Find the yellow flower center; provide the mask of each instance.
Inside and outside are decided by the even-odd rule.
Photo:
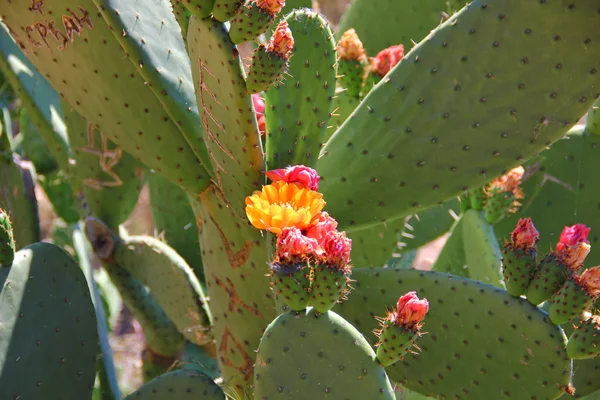
[[[252,196],[246,197],[246,214],[252,225],[257,228],[267,230],[278,235],[287,227],[295,227],[302,230],[311,226],[325,205],[322,193],[310,190],[301,184],[282,181],[277,181],[269,185],[264,185],[262,191],[255,191]]]

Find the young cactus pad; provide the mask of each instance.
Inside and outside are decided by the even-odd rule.
[[[409,52],[364,99],[347,122],[333,135],[321,152],[316,168],[323,177],[322,192],[328,200],[328,208],[344,230],[350,231],[408,215],[414,210],[423,208],[485,183],[546,148],[548,144],[560,138],[590,107],[598,91],[597,52],[584,43],[600,41],[600,31],[581,29],[600,23],[597,4],[585,3],[571,9],[559,2],[497,0],[493,2],[474,1],[454,15]]]
[[[84,274],[67,252],[57,246],[47,243],[37,243],[26,247],[15,254],[15,260],[0,293],[0,374],[0,399],[32,399],[40,398],[90,399],[96,371],[96,359],[98,340],[94,307]]]
[[[311,308],[298,313],[291,311],[280,315],[267,327],[259,347],[255,369],[254,398],[268,400],[280,399],[291,400],[318,399],[395,399],[392,387],[382,366],[377,363],[375,353],[362,334],[343,318],[331,311],[319,315]]]
[[[383,310],[396,302],[400,294],[416,289],[418,296],[427,298],[431,306],[426,318],[422,336],[418,341],[420,352],[397,363],[387,369],[390,378],[402,383],[410,389],[429,396],[444,398],[500,399],[509,397],[516,399],[557,399],[571,380],[571,361],[566,355],[566,338],[561,328],[552,324],[545,313],[532,306],[524,299],[514,299],[503,290],[475,281],[442,273],[382,268],[360,268],[353,271],[354,289],[348,300],[336,306],[335,310],[374,342],[378,339],[371,333],[375,316],[383,316]]]
[[[225,400],[226,398],[222,389],[207,376],[196,370],[183,369],[174,371],[161,375],[147,383],[134,392],[127,396],[124,400],[171,400],[175,399],[180,400]]]

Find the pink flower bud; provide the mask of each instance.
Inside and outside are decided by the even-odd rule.
[[[539,233],[534,226],[532,222],[531,218],[520,218],[515,229],[511,234],[512,243],[514,248],[527,250],[533,248],[536,244],[540,237]]]
[[[279,22],[279,24],[273,34],[271,39],[267,45],[266,50],[270,52],[278,54],[281,58],[288,59],[292,50],[294,46],[294,41],[291,30],[290,30],[286,21]]]
[[[290,183],[300,183],[306,185],[311,190],[318,191],[319,174],[313,169],[302,165],[297,165],[295,166],[290,166],[284,169],[278,169],[265,172],[265,175],[273,181],[284,181]]]
[[[573,246],[580,242],[589,243],[588,236],[591,229],[583,224],[576,224],[564,228],[561,234],[558,242],[556,248],[556,253],[562,253],[565,248]]]
[[[280,12],[281,10],[285,5],[285,0],[257,0],[257,7],[271,14],[272,15],[274,15]]]
[[[402,326],[408,329],[418,329],[421,323],[428,312],[429,306],[427,299],[419,299],[416,292],[412,291],[400,297],[397,303],[396,309],[390,316],[392,323],[398,326]]]
[[[264,100],[257,94],[252,94],[252,98],[254,107],[256,113],[259,131],[263,136],[266,131],[266,122],[264,114],[265,108],[266,108]]]
[[[600,294],[600,266],[587,269],[579,276],[579,282],[591,296],[596,297]]]
[[[276,260],[281,263],[292,263],[300,261],[315,260],[323,254],[323,250],[321,249],[317,240],[312,238],[308,238],[302,234],[301,230],[295,227],[284,228],[278,238],[276,245]]]
[[[333,230],[334,231],[329,231],[325,237],[321,246],[324,250],[327,263],[342,268],[347,267],[350,259],[352,241],[346,237],[346,233]]]
[[[329,216],[327,212],[321,212],[315,224],[308,229],[306,233],[306,236],[313,238],[319,241],[319,243],[322,243],[328,232],[336,230],[338,224],[336,220]]]
[[[392,46],[385,49],[379,52],[375,58],[371,58],[371,71],[383,78],[395,65],[399,63],[404,56],[404,47],[401,43],[400,45]]]

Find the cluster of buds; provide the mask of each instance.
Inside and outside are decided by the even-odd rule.
[[[377,349],[377,357],[380,363],[386,367],[402,359],[405,354],[410,351],[412,347],[418,348],[416,345],[416,340],[421,334],[422,322],[429,310],[429,302],[425,299],[419,299],[415,292],[409,292],[399,298],[395,309],[387,313],[386,317],[378,319],[382,328],[373,332],[380,338],[376,345]]]
[[[325,313],[346,294],[351,268],[350,263],[351,241],[345,233],[337,231],[337,222],[322,210],[325,204],[318,190],[319,177],[315,169],[300,165],[277,170],[266,171],[265,175],[274,183],[264,186],[261,192],[256,192],[246,199],[246,212],[250,221],[256,228],[268,230],[277,236],[275,255],[270,267],[272,272],[272,285],[275,291],[286,303],[291,310],[298,311],[305,309],[310,303],[317,312]]]

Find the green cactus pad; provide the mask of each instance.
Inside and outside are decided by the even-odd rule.
[[[211,14],[213,6],[214,6],[215,0],[171,0],[172,3],[180,4],[187,8],[192,14],[200,18],[204,18],[207,17]]]
[[[590,107],[598,91],[597,55],[586,42],[600,41],[600,32],[582,30],[581,26],[595,26],[600,20],[596,5],[588,4],[569,9],[561,3],[517,2],[513,0],[499,0],[494,2],[474,1],[443,24],[412,49],[364,99],[347,122],[335,133],[322,150],[316,168],[323,178],[320,188],[327,200],[330,213],[340,224],[340,229],[349,231],[399,218],[475,187],[480,186],[533,156],[561,137]]]
[[[137,204],[139,194],[144,183],[144,167],[129,154],[123,151],[122,147],[114,143],[94,126],[89,124],[74,110],[65,104],[63,110],[74,157],[77,166],[72,171],[84,195],[91,214],[105,223],[112,229],[117,229],[119,225],[127,219]]]
[[[600,321],[596,315],[584,321],[572,333],[567,344],[567,354],[570,358],[577,359],[589,359],[600,355]]]
[[[104,259],[110,258],[114,250],[115,242],[119,239],[101,223],[94,219],[87,219],[85,227],[86,235],[114,286],[118,289],[124,303],[138,321],[143,330],[147,346],[155,353],[165,356],[174,356],[180,353],[185,343],[185,339],[174,324],[167,316],[164,310],[146,287],[130,273],[123,268]]]
[[[348,95],[354,98],[358,98],[363,86],[363,80],[365,73],[365,64],[357,60],[348,60],[340,59],[337,66],[338,70],[337,72],[339,77],[338,80],[342,87],[346,89]]]
[[[350,271],[341,270],[325,264],[314,265],[310,304],[317,312],[324,313],[331,309],[337,303],[346,297],[345,295],[349,290]]]
[[[509,215],[509,211],[513,206],[515,199],[513,192],[502,192],[501,189],[492,189],[487,196],[484,210],[485,220],[490,224],[495,224],[505,217]]]
[[[551,298],[554,293],[558,292],[567,279],[572,273],[564,265],[558,261],[554,255],[550,254],[544,256],[537,267],[533,277],[525,294],[532,305],[537,305]]]
[[[153,296],[186,339],[197,345],[205,345],[210,339],[209,331],[210,321],[210,314],[202,288],[190,267],[186,264],[185,260],[166,244],[155,238],[147,236],[128,236],[114,242],[114,248],[107,256],[96,251],[102,259],[125,269],[149,289]],[[104,226],[97,220],[87,218],[86,223],[88,237],[105,237],[109,235],[108,227]],[[92,245],[105,247],[105,243],[94,240]]]
[[[600,381],[598,380],[598,376],[600,369],[600,357],[595,357],[595,358],[583,360],[574,360],[573,365],[573,384],[576,389],[575,398],[586,398],[584,397],[600,390]],[[560,399],[563,400],[571,399],[572,397],[565,395]],[[594,400],[593,397],[588,400]]]
[[[395,304],[400,296],[416,289],[419,298],[426,298],[430,305],[421,337],[418,342],[421,351],[388,368],[389,377],[410,389],[429,396],[443,398],[503,399],[508,397],[516,399],[557,399],[562,393],[562,388],[570,383],[572,361],[566,357],[566,338],[561,328],[551,323],[547,315],[524,300],[511,297],[504,291],[479,282],[442,273],[384,268],[361,268],[353,271],[353,292],[347,301],[337,305],[335,310],[375,343],[378,339],[372,333],[374,316],[381,316],[386,308]]]
[[[523,249],[513,248],[510,244],[506,243],[502,249],[502,253],[503,257],[502,262],[502,270],[504,281],[508,294],[517,297],[525,293],[535,272],[537,256],[537,251],[535,248],[531,249]]]
[[[376,354],[379,361],[383,366],[388,367],[403,359],[406,354],[416,342],[417,336],[417,332],[403,328],[402,326],[398,326],[389,321],[384,321],[379,338]]]
[[[336,83],[336,59],[335,44],[329,23],[315,11],[307,9],[293,11],[285,17],[294,38],[295,46],[289,62],[288,75],[282,85],[267,90],[265,99],[266,105],[265,116],[267,129],[266,150],[266,160],[268,169],[284,168],[288,166],[301,164],[311,166],[315,164],[326,135],[327,126],[333,107],[333,99]]]
[[[192,14],[184,5],[182,0],[170,0],[173,8],[173,12],[181,30],[181,37],[183,38],[184,42],[187,37],[187,32],[190,18]]]
[[[442,272],[446,272],[491,284],[498,287],[503,287],[501,269],[501,251],[492,226],[485,221],[481,212],[471,209],[462,214],[450,231],[450,235],[431,270]]]
[[[206,143],[214,166],[216,177],[214,181],[227,199],[233,210],[243,218],[244,200],[261,182],[260,172],[263,167],[262,147],[256,118],[254,114],[252,101],[246,90],[244,75],[238,51],[229,39],[225,26],[210,19],[201,20],[194,17],[190,23],[188,38],[188,47],[190,51],[194,80],[197,85],[197,101],[200,109]],[[215,13],[219,2],[215,6]]]
[[[212,9],[214,19],[221,22],[225,22],[233,18],[237,10],[241,7],[245,0],[215,0],[214,2],[213,11]]]
[[[558,292],[554,293],[550,300],[549,316],[552,322],[558,325],[566,323],[590,307],[596,299],[588,294],[585,289],[578,284],[575,280],[567,279]]]
[[[480,211],[484,209],[485,202],[485,198],[483,188],[479,187],[481,188],[476,188],[468,191],[467,194],[471,208],[477,211]]]
[[[251,64],[248,71],[248,75],[246,81],[246,88],[249,93],[258,93],[278,84],[282,81],[288,69],[288,60],[281,57],[276,53],[267,51],[265,45],[261,43],[254,51]]]
[[[205,281],[195,217],[185,193],[182,189],[159,174],[149,174],[148,181],[153,220],[158,237],[162,237],[167,244],[183,257],[201,283]]]
[[[98,340],[94,308],[85,277],[77,264],[63,249],[48,243],[36,243],[17,252],[12,266],[0,293],[0,387],[0,399],[32,399],[43,398],[84,399],[91,398],[95,375]]]
[[[600,238],[600,214],[598,206],[600,194],[596,191],[600,186],[596,185],[596,171],[600,170],[600,138],[583,126],[580,125],[570,131],[566,138],[555,143],[547,150],[525,165],[527,175],[531,176],[521,184],[526,195],[520,211],[500,222],[495,228],[499,236],[508,237],[520,218],[531,217],[536,227],[542,234],[537,246],[544,252],[555,246],[559,234],[565,226],[570,226],[577,223],[583,223],[592,228],[590,238],[592,252],[586,257],[586,264],[593,266],[600,265],[600,251],[594,250]]]
[[[348,29],[355,28],[368,51],[372,56],[387,47],[401,43],[408,44],[412,41],[419,42],[446,17],[456,10],[460,9],[467,1],[461,0],[422,0],[417,3],[408,0],[378,0],[374,2],[370,0],[354,0],[342,16],[337,32],[338,39]]]
[[[333,106],[326,137],[326,141],[336,132],[356,108],[360,102],[359,99],[352,97],[345,89],[337,87],[336,90],[333,102]]]
[[[61,108],[59,95],[26,57],[22,50],[10,35],[5,24],[0,24],[0,69],[14,89],[23,103],[29,110],[28,114],[39,133],[48,145],[50,153],[62,168],[68,168],[69,146],[66,128],[60,112]]]
[[[277,297],[281,299],[290,310],[295,311],[301,311],[307,308],[310,299],[311,279],[311,273],[310,268],[307,264],[287,265],[281,265],[273,262],[270,266],[271,272],[271,281],[273,290]]]
[[[398,246],[400,237],[405,228],[405,224],[404,220],[395,220],[385,226],[380,225],[367,229],[353,232],[347,236],[352,240],[352,249],[351,256],[353,268],[364,267],[382,266],[386,264],[390,258],[394,253],[399,251]]]
[[[166,2],[151,3],[167,11],[153,21],[147,16],[137,24],[139,29],[151,23],[152,32],[164,36],[166,43],[153,36],[145,38],[149,48],[161,47],[162,53],[155,56],[168,63],[174,72],[148,80],[149,75],[156,76],[158,72],[139,73],[138,69],[151,69],[165,65],[143,65],[146,58],[138,59],[133,49],[124,50],[120,45],[131,39],[123,37],[121,29],[110,18],[108,24],[102,13],[116,13],[110,6],[103,11],[91,0],[81,0],[74,6],[71,0],[36,2],[37,9],[30,11],[30,2],[2,2],[3,22],[7,25],[28,58],[61,96],[84,117],[89,125],[95,126],[128,153],[191,192],[199,192],[206,186],[209,176],[178,127],[180,121],[184,126],[193,125],[191,114],[186,108],[194,106],[192,96],[181,112],[188,117],[174,120],[172,116],[180,115],[168,105],[174,103],[180,104],[185,88],[193,95],[193,88],[188,66],[186,79],[185,61],[176,67],[171,64],[174,59],[183,60],[181,53],[168,55],[168,47],[175,49],[177,39],[180,45],[177,49],[184,51],[177,24]],[[161,94],[157,97],[154,91],[164,90],[157,85],[164,80],[171,82],[168,96]],[[124,17],[135,23],[135,15],[128,12]],[[134,4],[123,1],[124,8],[129,10]],[[176,93],[170,89],[180,87],[182,91]],[[195,125],[200,121],[196,115]],[[179,76],[184,80],[180,85]]]
[[[4,210],[0,209],[0,267],[10,267],[13,262],[16,249],[15,250],[15,245],[12,228],[11,221],[9,216]]]
[[[28,109],[22,109],[20,114],[19,123],[22,139],[21,144],[26,156],[32,163],[34,165],[36,174],[41,174],[43,175],[52,172],[58,168],[58,163],[51,154],[48,147],[43,139],[40,135],[37,129],[31,118],[31,114]]]
[[[80,215],[81,209],[78,208],[78,200],[70,180],[66,173],[62,170],[58,170],[47,174],[37,176],[37,183],[41,186],[51,203],[56,214],[68,224],[75,223],[80,220]]]
[[[266,32],[270,24],[274,21],[276,16],[267,11],[259,8],[255,0],[248,0],[245,4],[240,7],[231,21],[230,20],[229,36],[232,42],[236,44],[242,43],[256,38],[263,33]]]
[[[259,346],[254,381],[254,398],[264,400],[283,399],[287,400],[322,399],[395,399],[392,387],[383,368],[377,363],[375,353],[362,334],[343,318],[331,311],[320,315],[310,308],[303,312],[287,312],[279,316],[267,327]]]
[[[203,192],[200,198],[190,197],[191,204],[197,217],[197,224],[200,234],[200,243],[211,310],[213,317],[213,332],[219,352],[219,364],[223,379],[240,395],[247,391],[252,379],[252,371],[256,351],[264,328],[276,317],[272,292],[269,285],[268,272],[268,255],[264,239],[261,232],[239,217],[229,208],[216,187],[212,187],[207,191]]]
[[[178,399],[211,400],[225,400],[226,398],[221,388],[207,376],[198,371],[192,370],[177,370],[161,375],[145,384],[136,391],[125,397],[125,400],[144,400],[148,399],[157,400],[172,400],[174,397]]]

